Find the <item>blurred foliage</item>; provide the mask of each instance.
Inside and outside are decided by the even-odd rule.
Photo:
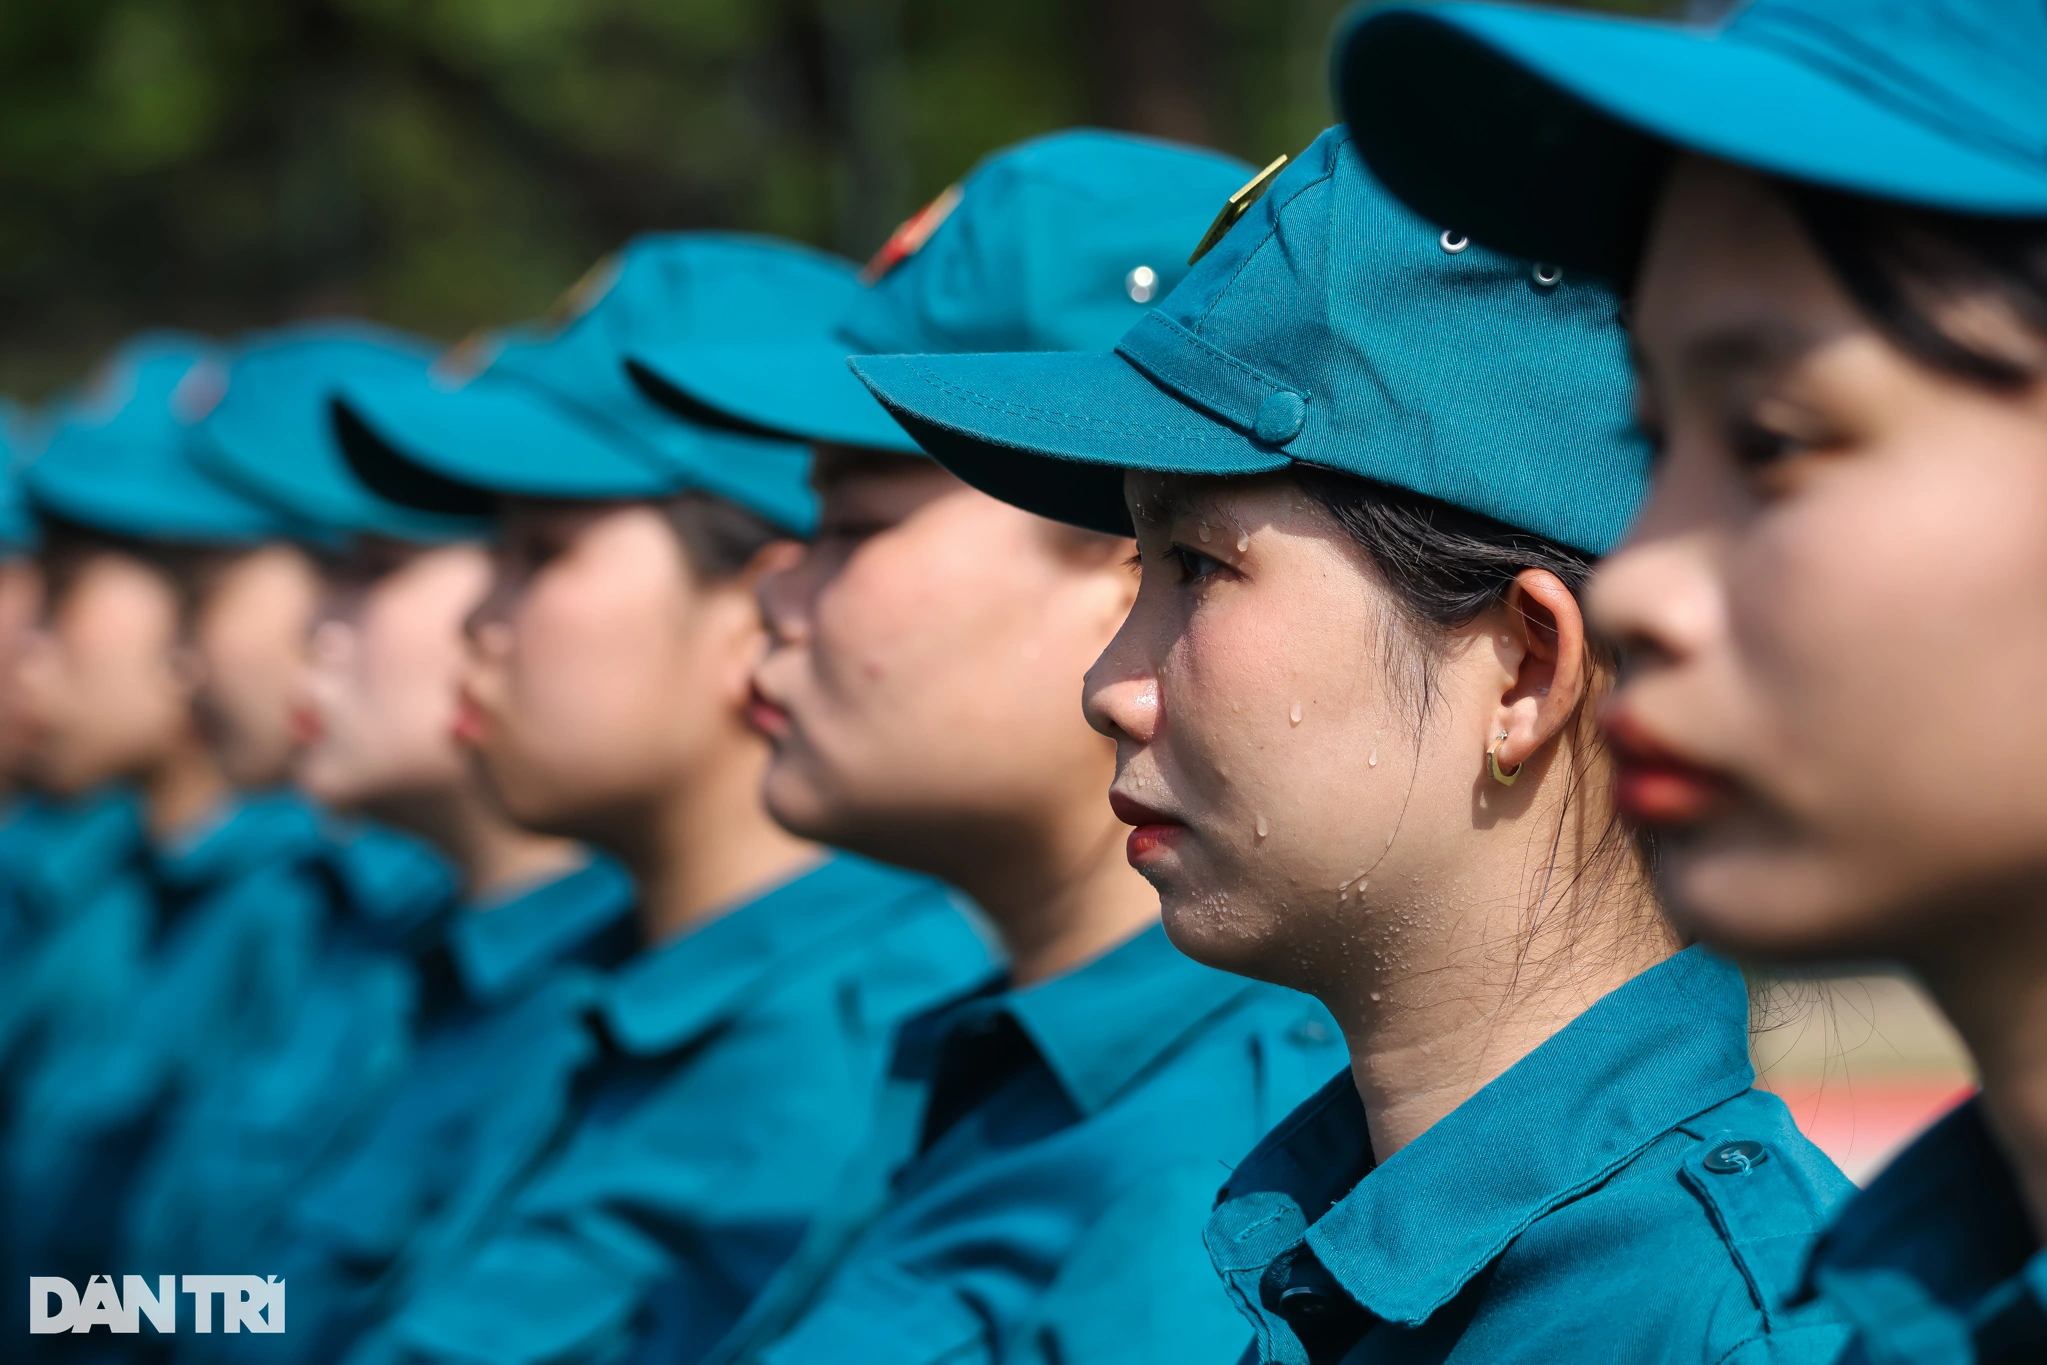
[[[712,226],[779,232],[864,257],[895,222],[994,147],[1048,129],[1088,122],[1210,142],[1258,163],[1304,144],[1329,120],[1323,48],[1344,0],[68,0],[0,0],[0,389],[36,397],[75,375],[101,350],[138,325],[175,324],[220,333],[314,313],[355,311],[442,337],[536,313],[595,256],[642,228]],[[1608,0],[1608,8],[1657,9],[1655,0]]]

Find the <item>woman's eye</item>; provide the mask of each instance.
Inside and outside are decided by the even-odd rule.
[[[1740,422],[1730,434],[1730,445],[1735,456],[1743,465],[1753,469],[1764,469],[1780,464],[1803,448],[1802,441],[1788,433],[1753,422]]]
[[[1175,544],[1168,552],[1168,559],[1177,565],[1181,582],[1191,582],[1203,579],[1222,567],[1221,562],[1213,557],[1186,546]]]

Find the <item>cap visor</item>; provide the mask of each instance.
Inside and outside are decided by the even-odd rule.
[[[635,379],[653,398],[694,421],[728,424],[789,439],[919,453],[917,447],[846,368],[849,348],[841,343],[778,343],[695,344],[633,353],[626,362]]]
[[[586,500],[650,498],[676,491],[682,479],[652,451],[640,458],[599,430],[539,397],[485,378],[457,390],[440,389],[429,382],[348,382],[335,397],[337,427],[352,468],[377,495],[416,509],[453,515],[473,515],[496,495]]]
[[[482,537],[490,530],[487,518],[426,512],[377,497],[351,472],[337,448],[300,449],[292,459],[281,460],[272,444],[277,426],[258,420],[244,421],[217,413],[203,427],[206,438],[193,457],[209,473],[239,491],[279,507],[304,520],[344,531],[428,544]]]
[[[97,452],[74,445],[61,449],[55,445],[24,472],[24,488],[33,506],[42,513],[101,532],[155,542],[237,546],[287,537],[317,539],[316,530],[219,486],[195,470],[183,471],[154,460],[146,466],[122,459],[117,451]]]
[[[921,447],[960,478],[999,499],[1048,518],[1112,534],[1132,534],[1124,494],[1124,472],[1132,469],[1200,475],[1251,474],[1287,467],[1289,459],[1175,397],[1116,354],[1035,352],[1008,354],[855,357],[851,368]]]
[[[1625,279],[1632,269],[1669,148],[1674,146],[1784,177],[1860,194],[1989,215],[2047,214],[2047,168],[1939,133],[1868,92],[1755,41],[1677,25],[1478,3],[1367,10],[1340,42],[1335,73],[1340,103],[1366,159],[1385,183],[1423,215],[1503,251]]]

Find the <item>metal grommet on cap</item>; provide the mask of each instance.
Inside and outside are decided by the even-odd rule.
[[[1535,283],[1544,288],[1551,288],[1560,283],[1563,277],[1563,272],[1560,266],[1537,262],[1532,268],[1532,277]]]
[[[1768,1159],[1768,1150],[1762,1143],[1751,1140],[1736,1140],[1717,1145],[1701,1162],[1707,1171],[1719,1174],[1749,1174],[1753,1168]]]
[[[1139,304],[1147,304],[1157,295],[1160,281],[1157,271],[1148,265],[1139,265],[1127,273],[1124,282],[1125,292],[1132,301]]]
[[[1458,254],[1466,250],[1470,244],[1469,237],[1447,229],[1439,236],[1439,244],[1442,250],[1450,255]]]
[[[1306,415],[1306,402],[1300,395],[1289,390],[1278,390],[1267,397],[1260,406],[1254,421],[1253,434],[1260,442],[1270,445],[1283,445],[1295,438],[1304,427]]]

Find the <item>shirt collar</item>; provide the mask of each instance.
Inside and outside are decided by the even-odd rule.
[[[1258,987],[1254,982],[1197,964],[1174,948],[1160,926],[1154,925],[1085,966],[1051,980],[975,1003],[965,1013],[1002,1012],[1014,1018],[1081,1114],[1093,1114],[1109,1104],[1215,1016]]]
[[[1980,1100],[1970,1100],[1939,1121],[1898,1156],[1869,1187],[1852,1200],[1812,1250],[1802,1296],[1807,1298],[1843,1277],[1900,1272],[1919,1284],[1931,1301],[1965,1309],[2003,1281],[2019,1273],[2040,1250],[2040,1240],[2030,1228],[2014,1172],[1984,1123]]]
[[[38,815],[44,823],[36,853],[22,870],[32,907],[39,917],[54,921],[83,906],[120,875],[135,875],[148,851],[140,798],[127,787],[110,787],[73,802],[50,802]]]
[[[456,918],[448,930],[448,949],[463,991],[473,1000],[488,1003],[512,994],[623,920],[634,905],[634,886],[625,871],[608,858],[594,857],[572,871],[477,903]]]
[[[1262,1145],[1230,1181],[1229,1196],[1273,1188],[1292,1196],[1305,1215],[1329,1208],[1305,1233],[1309,1249],[1349,1295],[1379,1319],[1410,1326],[1421,1323],[1497,1257],[1530,1223],[1597,1184],[1684,1121],[1750,1088],[1747,992],[1737,967],[1696,947],[1676,955],[1612,992],[1390,1158],[1372,1170],[1362,1104],[1343,1076],[1325,1088],[1301,1123],[1274,1135],[1276,1151]],[[1268,1184],[1260,1176],[1297,1179],[1316,1170],[1345,1172],[1357,1185],[1330,1208],[1328,1183]],[[1322,1154],[1303,1159],[1297,1148],[1344,1143],[1364,1146],[1347,1163]]]
[[[846,944],[868,934],[874,921],[892,918],[905,900],[930,895],[933,884],[927,879],[839,852],[790,880],[738,906],[621,969],[605,993],[598,1010],[610,1042],[625,1052],[642,1055],[669,1052],[742,1012],[765,991],[807,959],[844,952]]]
[[[293,793],[276,792],[245,795],[231,800],[198,825],[179,834],[154,850],[152,864],[157,880],[174,895],[193,896],[251,870],[314,854],[323,843],[320,819],[311,806]]]

